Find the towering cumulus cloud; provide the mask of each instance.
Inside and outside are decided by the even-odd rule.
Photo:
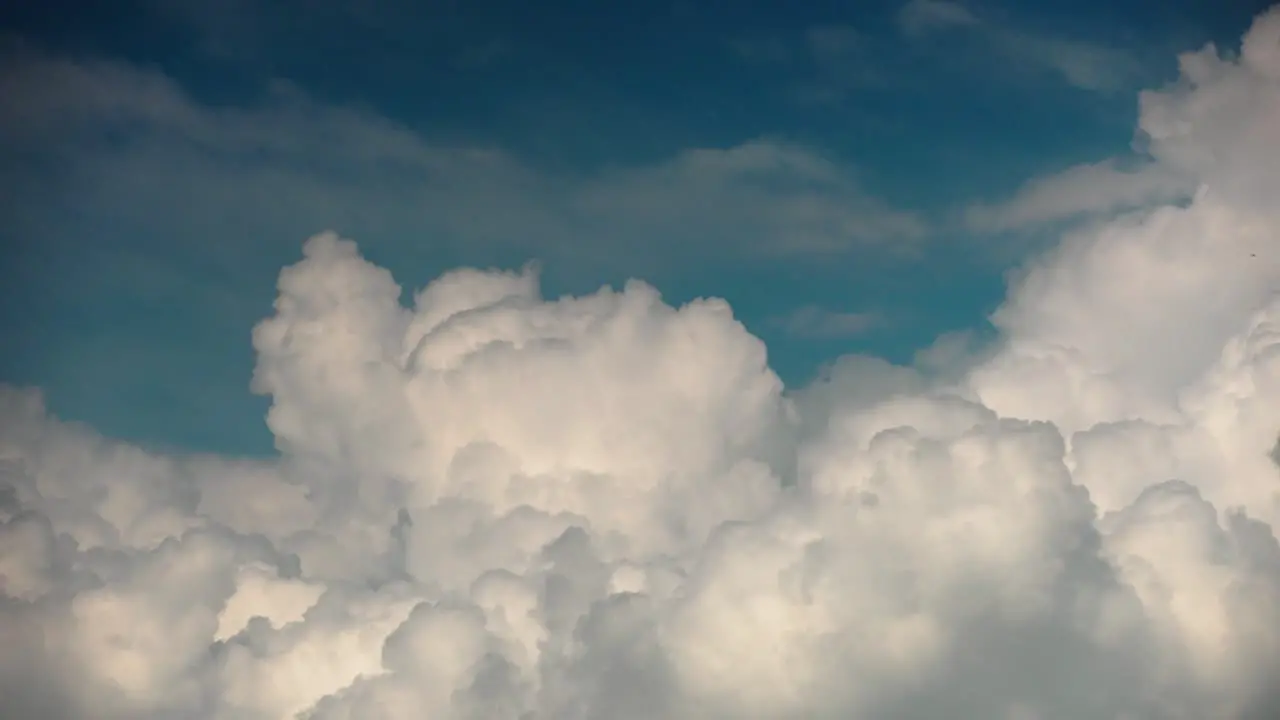
[[[396,281],[331,233],[310,239],[301,261],[281,272],[275,313],[255,328],[256,390],[273,398],[267,421],[281,453],[271,461],[152,455],[48,416],[36,391],[5,388],[0,400],[0,710],[4,718],[175,718],[261,720],[858,718],[1252,720],[1280,717],[1280,11],[1258,18],[1234,60],[1209,50],[1184,56],[1180,84],[1142,96],[1141,128],[1157,161],[1200,182],[1194,199],[1074,233],[1024,271],[994,319],[1002,336],[980,361],[939,373],[848,357],[812,387],[785,393],[758,342],[714,299],[672,309],[642,282],[580,298],[542,299],[535,274],[459,270],[435,280],[404,308]]]

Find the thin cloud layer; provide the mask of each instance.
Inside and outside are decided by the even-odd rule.
[[[982,23],[974,14],[961,4],[944,0],[911,0],[902,6],[899,12],[898,21],[903,31],[912,37],[922,37],[930,33],[952,29],[978,26]]]
[[[948,0],[911,0],[902,6],[898,14],[898,23],[905,36],[918,41],[940,33],[960,31],[977,34],[989,48],[1020,65],[1028,65],[1051,71],[1072,87],[1087,91],[1108,93],[1128,88],[1140,73],[1140,66],[1134,57],[1126,51],[1096,43],[1041,35],[990,21],[975,14],[962,4]]]
[[[977,203],[966,208],[964,219],[967,227],[975,232],[998,233],[1025,230],[1058,223],[1102,218],[1116,213],[1180,200],[1191,195],[1195,188],[1193,178],[1151,162],[1125,169],[1114,158],[1101,162],[1076,165],[1058,173],[1032,179],[1025,183],[1010,199],[994,204]]]
[[[770,323],[794,337],[819,340],[842,339],[864,334],[881,326],[886,322],[882,314],[875,311],[858,312],[835,310],[812,304],[800,307],[789,313],[775,316],[770,319]]]
[[[62,59],[17,46],[0,63],[0,88],[7,99],[0,113],[0,150],[19,172],[0,181],[18,202],[3,228],[33,243],[57,241],[36,235],[67,223],[64,200],[74,197],[78,215],[116,224],[160,226],[163,233],[209,244],[226,242],[205,229],[218,226],[255,239],[297,235],[300,219],[321,216],[328,225],[408,238],[428,238],[438,247],[536,248],[549,259],[585,256],[636,261],[653,253],[658,242],[666,254],[681,258],[691,252],[730,253],[745,257],[844,252],[871,247],[893,254],[914,247],[927,230],[920,217],[872,196],[861,187],[855,172],[801,145],[762,138],[731,147],[692,149],[655,163],[603,169],[581,177],[541,171],[509,153],[488,147],[428,140],[415,130],[363,109],[321,103],[286,83],[278,83],[257,103],[223,106],[201,103],[164,74],[122,62]],[[582,247],[583,237],[595,238],[595,247]]]
[[[1164,132],[1170,156],[1200,184],[1194,199],[1070,236],[1017,279],[996,319],[1001,339],[959,374],[849,357],[814,386],[788,394],[766,363],[766,349],[715,299],[672,308],[642,282],[577,298],[543,299],[535,272],[454,271],[433,281],[404,308],[395,279],[333,233],[311,238],[301,261],[280,272],[275,313],[254,328],[255,391],[269,395],[278,460],[156,456],[48,416],[36,391],[5,388],[0,401],[0,715],[57,718],[894,718],[1260,718],[1280,715],[1273,683],[1280,673],[1280,475],[1272,458],[1280,429],[1280,214],[1259,200],[1280,191],[1273,160],[1280,12],[1257,21],[1238,61],[1213,59],[1212,71],[1144,99],[1143,126]],[[1203,53],[1183,62],[1192,74],[1211,60]]]

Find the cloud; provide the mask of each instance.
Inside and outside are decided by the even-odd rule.
[[[255,391],[266,394],[280,457],[261,461],[148,453],[48,415],[37,391],[4,388],[0,411],[0,715],[72,718],[713,718],[748,717],[1275,718],[1274,678],[1280,675],[1280,478],[1270,457],[1280,425],[1280,262],[1273,257],[1280,210],[1257,201],[1280,186],[1272,161],[1280,11],[1255,22],[1239,61],[1188,55],[1186,83],[1144,97],[1142,122],[1203,186],[1194,198],[1073,234],[1022,272],[994,321],[1001,335],[958,376],[848,357],[811,387],[788,393],[768,367],[766,350],[717,299],[671,307],[643,282],[578,297],[543,298],[536,273],[459,269],[434,280],[403,306],[397,281],[335,233],[317,235],[279,276],[274,312],[254,328]]]
[[[1071,86],[1084,90],[1098,92],[1113,92],[1130,88],[1141,73],[1141,65],[1129,51],[1095,43],[1048,36],[989,21],[976,15],[961,4],[944,0],[910,0],[899,10],[898,23],[904,35],[918,42],[944,32],[969,32],[981,39],[986,50],[996,52],[1005,59],[1042,68],[1058,75]]]
[[[770,323],[794,336],[811,339],[839,339],[863,334],[883,323],[883,317],[877,312],[852,312],[831,310],[817,305],[805,305],[788,314],[775,316]]]
[[[931,32],[959,27],[972,27],[982,24],[964,5],[943,0],[911,0],[902,6],[899,12],[898,21],[904,32],[913,37],[921,37]]]
[[[1130,156],[1081,165],[1029,181],[1009,199],[996,204],[976,204],[965,210],[968,227],[984,233],[1025,229],[1068,220],[1096,220],[1120,212],[1188,201],[1197,190],[1227,195],[1256,212],[1267,213],[1275,206],[1273,189],[1280,180],[1280,132],[1273,121],[1280,101],[1274,91],[1277,61],[1268,40],[1277,21],[1274,13],[1261,16],[1244,42],[1240,61],[1224,60],[1212,45],[1179,57],[1182,72],[1177,91],[1147,91],[1140,94],[1141,115],[1135,144],[1143,150]]]
[[[1188,198],[1195,189],[1188,177],[1157,164],[1150,163],[1123,170],[1116,159],[1076,165],[1061,172],[1033,179],[1025,183],[1010,199],[993,205],[979,203],[966,208],[965,221],[969,228],[978,232],[1005,232],[1025,229],[1058,222],[1109,215],[1119,211],[1146,207]]]
[[[1116,92],[1131,87],[1134,80],[1140,76],[1142,69],[1138,60],[1129,51],[1088,42],[1066,40],[1018,32],[1005,32],[1003,39],[1004,51],[1014,59],[1031,60],[1059,74],[1069,85],[1083,90],[1106,93]]]
[[[572,197],[573,214],[597,229],[596,235],[608,236],[615,218],[627,218],[628,231],[638,237],[668,238],[668,242],[703,243],[713,240],[757,254],[836,254],[852,246],[885,245],[890,252],[910,249],[928,230],[924,222],[915,215],[895,209],[863,193],[843,168],[799,146],[771,141],[755,141],[727,149],[689,150],[669,161],[648,168],[603,174]]]
[[[323,104],[285,83],[278,83],[255,105],[219,106],[201,103],[164,75],[125,63],[54,58],[28,50],[13,54],[0,71],[0,82],[10,100],[0,120],[7,141],[3,150],[24,163],[5,186],[22,198],[20,216],[6,221],[45,234],[87,232],[89,227],[67,228],[66,202],[73,197],[86,226],[162,224],[167,235],[216,241],[211,227],[254,239],[303,234],[299,218],[318,217],[330,226],[382,236],[431,238],[434,246],[513,249],[550,248],[547,259],[650,260],[658,254],[675,263],[685,251],[713,251],[747,257],[854,251],[872,246],[893,253],[922,238],[925,224],[911,212],[892,207],[863,190],[852,170],[824,158],[816,150],[780,140],[759,139],[726,148],[691,148],[649,165],[607,168],[581,175],[547,173],[497,148],[429,140],[417,131],[364,109]],[[170,210],[157,221],[157,207]],[[53,240],[32,236],[31,244]]]

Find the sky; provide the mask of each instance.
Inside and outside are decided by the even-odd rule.
[[[1139,2],[1051,9],[933,0],[761,10],[688,3],[646,8],[434,2],[337,5],[131,2],[97,10],[57,4],[0,10],[0,223],[5,350],[0,367],[0,715],[58,720],[782,719],[1259,720],[1280,716],[1280,80],[1280,5]]]
[[[124,439],[197,450],[270,454],[273,444],[261,421],[266,405],[246,392],[253,368],[246,330],[270,310],[274,275],[313,233],[331,229],[351,237],[414,288],[457,266],[514,268],[540,261],[548,293],[583,292],[643,277],[676,304],[705,294],[729,299],[741,321],[769,343],[771,363],[788,384],[802,384],[842,352],[861,351],[903,361],[947,331],[986,331],[986,317],[1004,296],[1004,274],[1055,236],[1055,192],[1009,214],[985,217],[1037,178],[1130,152],[1139,90],[1175,79],[1177,53],[1209,42],[1233,43],[1262,5],[1243,2],[1123,2],[1045,10],[1029,5],[917,3],[671,4],[368,2],[285,4],[133,1],[90,9],[74,3],[14,3],[3,12],[3,162],[4,322],[14,340],[0,362],[0,379],[43,388],[53,409]]]

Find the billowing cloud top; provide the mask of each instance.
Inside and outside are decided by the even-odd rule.
[[[1237,61],[1206,51],[1183,58],[1183,83],[1143,97],[1142,127],[1155,141],[1154,157],[1197,180],[1194,199],[1076,233],[1024,272],[995,320],[1003,336],[966,369],[925,373],[864,358],[845,359],[814,386],[788,394],[766,363],[766,349],[715,299],[672,308],[642,282],[580,298],[543,299],[535,274],[458,270],[429,284],[406,309],[394,279],[332,233],[310,239],[300,262],[281,272],[275,313],[255,328],[256,390],[273,398],[268,420],[281,454],[273,461],[151,455],[48,416],[36,391],[4,389],[0,406],[0,716],[30,718],[406,719],[411,718],[1268,718],[1280,716],[1280,469],[1276,462],[1280,400],[1280,11],[1258,18]]]
[[[1077,165],[1056,174],[1030,180],[1011,198],[999,204],[977,204],[967,209],[965,220],[969,228],[981,232],[1006,232],[1065,220],[1107,216],[1118,212],[1187,200],[1199,185],[1207,185],[1261,212],[1277,207],[1276,188],[1280,178],[1280,128],[1275,121],[1278,99],[1275,89],[1280,70],[1276,40],[1278,19],[1274,10],[1259,17],[1242,44],[1239,59],[1223,59],[1212,45],[1180,57],[1181,76],[1176,88],[1140,94],[1141,115],[1137,135],[1139,154],[1131,157]]]

